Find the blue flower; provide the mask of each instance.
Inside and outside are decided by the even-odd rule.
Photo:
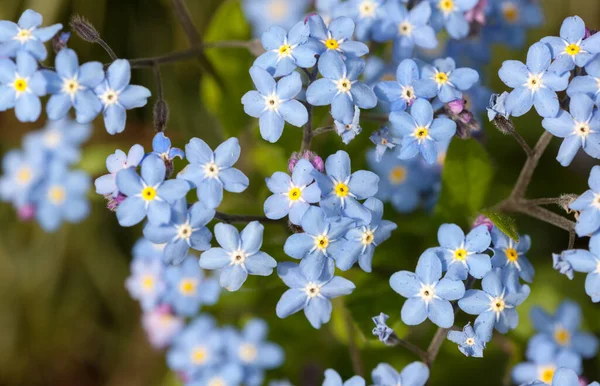
[[[544,384],[551,384],[557,370],[562,367],[567,368],[577,373],[581,373],[582,369],[581,358],[573,353],[567,351],[557,352],[553,346],[547,342],[544,342],[532,339],[529,342],[526,354],[527,362],[523,362],[516,365],[512,371],[512,377],[514,382],[519,385],[536,381],[540,381]]]
[[[325,372],[325,378],[322,386],[364,386],[366,385],[365,381],[362,377],[358,376],[354,376],[346,381],[344,382],[339,374],[335,370],[331,369],[327,369]]]
[[[126,168],[133,167],[134,169],[138,167],[144,157],[144,150],[142,146],[138,144],[132,146],[127,154],[121,150],[117,149],[114,154],[109,155],[106,160],[106,166],[110,174],[103,175],[95,180],[96,193],[103,195],[112,195],[113,197],[117,197],[119,193],[116,183],[116,176],[118,172]]]
[[[593,334],[579,331],[580,325],[582,321],[582,314],[580,306],[576,303],[565,299],[559,306],[554,315],[549,314],[540,307],[533,307],[531,310],[531,319],[535,328],[539,333],[531,339],[546,342],[560,351],[565,350],[573,353],[587,359],[594,357],[598,350],[598,338]]]
[[[492,268],[490,257],[487,254],[483,253],[489,249],[491,241],[491,237],[485,225],[481,225],[471,230],[466,237],[461,228],[454,224],[442,224],[438,231],[438,240],[440,244],[440,250],[443,255],[447,272],[446,277],[453,280],[466,280],[469,274],[477,279],[482,279]]]
[[[176,148],[171,146],[171,140],[165,136],[163,132],[158,132],[154,137],[152,143],[153,150],[152,153],[160,157],[163,161],[168,162],[172,161],[176,157],[182,159],[186,156],[182,149]]]
[[[489,121],[494,120],[498,115],[507,119],[508,119],[510,115],[505,106],[506,100],[509,95],[508,91],[501,94],[492,94],[490,97],[488,107],[486,107],[487,112]]]
[[[62,24],[55,24],[51,26],[40,28],[42,21],[42,16],[33,10],[27,9],[21,16],[17,24],[10,21],[0,21],[0,56],[15,57],[19,52],[24,51],[28,52],[34,56],[38,60],[45,60],[47,56],[47,51],[43,43],[52,39],[57,32],[62,29]]]
[[[576,76],[571,80],[567,89],[567,94],[572,98],[579,93],[585,94],[594,100],[596,105],[600,107],[600,56],[597,56],[597,58],[591,61],[585,68],[587,75],[583,76]]]
[[[427,382],[430,372],[428,367],[423,362],[413,362],[408,365],[399,373],[391,366],[386,363],[380,363],[372,372],[372,378],[375,386],[395,386],[399,385],[406,386],[424,386]]]
[[[218,300],[220,292],[220,288],[216,280],[211,278],[205,278],[203,271],[199,268],[197,259],[192,256],[187,256],[179,266],[173,266],[167,267],[164,275],[168,288],[164,295],[163,302],[169,304],[177,314],[185,316],[193,316],[199,312],[201,305],[214,305]]]
[[[538,42],[532,45],[528,51],[526,64],[513,60],[505,61],[499,71],[500,79],[508,86],[514,88],[506,99],[505,104],[506,109],[509,114],[516,117],[526,114],[534,105],[538,114],[543,117],[555,117],[559,111],[559,102],[556,92],[566,90],[570,74],[559,75],[550,70],[551,53],[549,48],[543,43]]]
[[[383,204],[378,198],[371,197],[366,200],[363,206],[371,212],[371,220],[361,222],[347,232],[345,236],[346,241],[344,247],[344,252],[336,259],[336,263],[339,268],[344,271],[349,269],[358,261],[360,268],[367,272],[371,272],[371,265],[375,248],[391,236],[391,232],[398,227],[395,223],[382,219],[384,208]]]
[[[225,342],[223,334],[216,326],[213,318],[202,314],[189,324],[175,339],[170,349],[167,354],[167,364],[172,370],[184,375],[188,379],[192,379],[203,373],[204,371],[222,363],[223,357],[223,349]]]
[[[142,237],[136,241],[132,250],[132,253],[134,260],[156,260],[163,261],[164,244],[157,244],[153,243],[146,239],[147,238]]]
[[[426,49],[432,49],[438,46],[438,42],[434,30],[429,23],[431,15],[431,7],[428,2],[422,1],[409,11],[407,10],[406,5],[402,4],[398,1],[388,1],[384,7],[384,14],[380,22],[373,27],[373,37],[375,41],[382,42],[390,40],[394,40],[393,51],[393,58],[397,61],[413,56],[415,46]]]
[[[81,155],[80,146],[91,137],[92,127],[90,124],[80,124],[66,117],[56,121],[48,121],[43,129],[26,135],[23,142],[26,149],[42,152],[47,159],[56,159],[68,164],[73,164],[80,161]]]
[[[446,103],[462,98],[462,91],[466,91],[479,81],[479,75],[477,71],[470,68],[456,68],[456,62],[451,58],[437,59],[433,61],[433,65],[426,65],[422,68],[420,79],[414,81],[414,90],[417,95],[422,95],[428,97],[431,95],[437,96],[441,102]]]
[[[553,263],[553,269],[557,270],[561,274],[567,276],[571,281],[574,277],[574,271],[570,263],[564,259],[563,253],[559,254],[552,253]],[[564,252],[569,252],[568,250]]]
[[[272,76],[277,77],[285,76],[291,74],[297,67],[306,68],[311,68],[316,64],[317,60],[316,55],[320,54],[318,53],[311,44],[307,44],[310,32],[308,24],[301,21],[296,24],[288,33],[282,28],[278,26],[272,26],[262,34],[261,41],[264,48],[267,52],[261,55],[255,60],[254,65],[262,68],[268,71]]]
[[[320,106],[331,105],[331,113],[334,119],[339,121],[346,122],[352,121],[355,112],[354,106],[364,109],[370,109],[376,106],[377,99],[372,89],[364,84],[357,81],[358,77],[364,69],[365,61],[359,58],[349,58],[344,62],[341,56],[331,52],[326,52],[321,57],[318,64],[318,68],[323,77],[310,84],[306,92],[306,98],[309,103],[314,106]]]
[[[422,323],[428,318],[439,327],[450,328],[454,323],[454,312],[450,301],[461,299],[465,293],[464,282],[452,280],[448,278],[442,278],[442,263],[436,254],[432,250],[427,250],[420,256],[415,273],[407,271],[400,271],[393,274],[390,278],[390,285],[394,291],[407,298],[401,310],[401,317],[403,322],[408,325],[417,325]]]
[[[385,16],[384,1],[382,0],[351,0],[337,7],[336,7],[350,18],[352,18],[356,25],[355,34],[356,38],[361,41],[368,41],[371,36],[372,28]]]
[[[378,98],[382,101],[390,104],[390,111],[402,111],[412,104],[416,98],[425,98],[427,99],[435,97],[437,93],[435,88],[424,88],[420,90],[420,94],[416,94],[413,84],[420,79],[419,72],[416,62],[411,59],[405,59],[398,65],[396,75],[397,81],[384,81],[377,84],[374,90]]]
[[[344,57],[359,57],[365,55],[369,52],[369,48],[364,43],[351,40],[355,26],[354,22],[348,17],[344,16],[333,19],[327,27],[320,15],[313,15],[308,18],[308,23],[310,27],[310,35],[313,40],[314,44],[317,48],[319,54],[326,52],[335,52],[340,54]]]
[[[210,249],[210,242],[213,234],[205,227],[214,217],[215,213],[214,209],[207,209],[201,202],[197,202],[188,209],[188,206],[185,197],[175,201],[172,207],[171,218],[169,224],[163,225],[159,225],[148,223],[144,229],[144,236],[149,240],[155,243],[162,244],[166,244],[164,250],[164,261],[168,264],[179,264],[185,259],[190,248],[200,251]]]
[[[385,125],[383,128],[373,133],[369,138],[376,146],[375,151],[375,157],[377,162],[380,162],[387,149],[395,149],[396,145],[400,144],[400,140],[391,136],[389,129]]]
[[[310,280],[319,277],[327,264],[340,256],[343,251],[343,245],[345,241],[343,237],[354,220],[347,218],[326,218],[325,212],[320,207],[310,206],[301,220],[301,225],[304,232],[292,234],[286,241],[284,245],[284,252],[289,256],[297,259],[301,259],[300,266],[305,274]]]
[[[253,221],[248,224],[240,234],[233,225],[220,223],[214,227],[215,236],[221,248],[212,248],[203,253],[200,258],[200,266],[205,269],[222,269],[220,276],[220,285],[230,291],[237,291],[246,280],[248,275],[270,276],[277,263],[270,255],[260,251],[263,239],[264,226],[257,221]]]
[[[15,150],[10,151],[3,156],[2,163],[3,174],[0,178],[0,199],[3,201],[11,201],[15,207],[19,208],[30,203],[34,191],[37,184],[44,176],[45,169],[44,160],[40,152],[26,149],[25,151]]]
[[[314,168],[308,160],[300,159],[294,167],[291,178],[287,174],[280,172],[275,172],[271,177],[266,179],[267,188],[274,194],[267,198],[264,204],[264,211],[267,218],[272,219],[280,219],[288,215],[291,223],[299,226],[303,217],[310,205],[320,201],[321,192],[312,175]]]
[[[495,33],[490,36],[494,41],[509,45],[513,48],[520,48],[526,43],[526,29],[533,28],[541,26],[544,20],[543,13],[539,4],[528,0],[499,0],[490,3],[489,13]]]
[[[554,62],[551,68],[559,74],[573,70],[575,66],[582,67],[586,66],[600,51],[600,35],[595,34],[585,39],[586,29],[584,21],[578,16],[572,16],[565,19],[562,24],[560,31],[560,37],[543,37],[540,42],[547,44],[551,51]]]
[[[134,85],[130,85],[131,75],[131,69],[129,61],[122,59],[116,59],[108,68],[106,72],[106,79],[94,88],[94,92],[103,104],[103,113],[105,126],[108,133],[113,134],[120,133],[124,131],[126,123],[126,110],[142,107],[146,105],[147,101],[151,94],[149,90],[142,86]]]
[[[335,120],[334,123],[337,134],[341,137],[344,144],[349,144],[351,140],[361,133],[362,129],[360,126],[360,109],[355,106],[355,111],[352,120],[348,121],[341,121]]]
[[[570,106],[570,113],[561,109],[556,118],[544,118],[541,125],[549,132],[558,137],[565,138],[559,150],[557,159],[562,166],[569,166],[581,147],[589,155],[597,159],[600,158],[600,113],[594,112],[594,101],[584,94],[576,94],[571,97]]]
[[[351,173],[351,162],[348,153],[340,150],[327,158],[325,163],[326,175],[315,170],[313,174],[318,184],[321,191],[321,206],[325,211],[328,216],[336,216],[340,215],[351,218],[369,222],[371,218],[371,214],[368,209],[358,202],[358,200],[363,200],[373,196],[377,193],[379,178],[375,173],[369,171],[361,170]]]
[[[302,89],[302,81],[299,73],[295,72],[282,78],[277,83],[267,71],[260,67],[253,65],[250,69],[250,74],[258,91],[253,90],[248,92],[242,97],[242,101],[246,114],[259,119],[260,131],[262,138],[272,143],[276,142],[281,136],[286,122],[298,127],[303,126],[308,120],[308,113],[305,106],[294,98],[299,94]]]
[[[143,161],[141,167],[141,178],[133,167],[126,168],[118,172],[116,180],[118,191],[128,197],[117,207],[117,218],[121,226],[126,227],[138,224],[147,216],[150,223],[154,225],[167,224],[171,218],[171,204],[185,196],[189,190],[189,184],[181,180],[165,180],[166,167],[163,161],[155,155],[149,155]]]
[[[330,299],[344,295],[348,295],[355,289],[355,285],[347,279],[340,277],[334,277],[334,262],[330,259],[325,266],[320,275],[312,277],[306,275],[298,265],[287,262],[280,263],[277,268],[277,272],[279,276],[290,289],[286,291],[278,302],[276,308],[276,313],[279,318],[284,318],[303,309],[306,316],[313,327],[318,329],[323,324],[328,322],[331,316],[332,306]]]
[[[549,382],[545,382],[549,379],[545,377],[545,381],[538,381],[528,384],[534,386],[546,386],[550,384],[552,386],[578,386],[582,385],[579,377],[576,372],[571,369],[565,367],[561,367],[556,370],[553,374]],[[589,384],[589,386],[598,386],[598,382],[594,382]],[[548,370],[548,375],[550,373]]]
[[[141,306],[144,311],[149,311],[158,305],[166,288],[164,280],[164,265],[160,260],[140,259],[136,259],[131,262],[131,274],[126,280],[125,285],[132,298],[136,299],[140,302]]]
[[[533,279],[535,271],[530,261],[525,255],[529,250],[531,246],[531,238],[527,235],[521,236],[518,241],[514,241],[497,228],[493,228],[491,235],[492,236],[494,255],[491,260],[493,268],[501,268],[511,270],[516,270],[521,278],[525,281],[531,283]]]
[[[187,386],[205,386],[209,385],[236,386],[240,386],[244,378],[243,370],[239,365],[232,363],[224,363],[224,364],[209,368],[202,371],[200,376],[192,381],[185,384]]]
[[[283,363],[285,356],[281,347],[277,344],[266,341],[268,330],[268,325],[264,320],[258,319],[252,319],[247,321],[241,333],[233,333],[228,335],[227,349],[231,360],[242,367],[245,373],[245,384],[249,386],[259,386],[264,384],[264,371],[279,367]]]
[[[190,163],[177,175],[177,179],[183,179],[190,182],[197,190],[198,199],[208,208],[215,208],[219,206],[223,197],[223,190],[236,193],[242,192],[249,186],[249,180],[241,171],[233,167],[239,158],[241,149],[237,138],[230,138],[218,146],[214,152],[203,140],[193,137],[185,147],[186,158]]]
[[[0,59],[0,111],[5,111],[14,107],[17,119],[22,122],[33,122],[37,120],[41,113],[41,104],[40,97],[46,95],[46,91],[47,83],[41,71],[38,71],[38,65],[36,59],[31,55],[24,51],[20,51],[16,57],[16,63],[9,59]]]
[[[142,318],[142,325],[150,342],[155,349],[163,349],[169,346],[174,338],[185,326],[185,319],[172,313],[169,306],[162,305],[143,313]]]
[[[574,201],[569,204],[569,208],[580,212],[576,223],[575,230],[578,236],[582,237],[594,233],[600,229],[600,205],[597,204],[600,202],[600,166],[596,165],[591,170],[588,182],[590,189],[585,192]]]
[[[57,230],[63,220],[73,223],[78,223],[85,219],[90,211],[90,206],[86,196],[90,187],[90,177],[82,171],[71,171],[63,164],[59,161],[55,161],[49,167],[42,186],[36,190],[34,201],[36,205],[36,218],[44,230],[49,231],[53,231]]]
[[[377,316],[371,318],[375,324],[375,326],[372,331],[373,335],[377,336],[380,341],[387,344],[388,341],[394,332],[394,330],[388,326],[387,326],[386,322],[389,316],[383,313],[381,313]]]
[[[79,123],[90,123],[102,110],[102,103],[93,91],[105,78],[103,67],[101,62],[89,62],[79,66],[77,54],[71,49],[63,49],[56,55],[56,72],[44,71],[48,85],[48,92],[52,94],[46,107],[48,117],[52,120],[60,119],[66,116],[71,107],[75,107],[76,118]]]
[[[277,25],[286,29],[291,28],[298,22],[298,20],[304,17],[309,4],[309,0],[242,0],[242,8],[246,17],[252,25],[254,36],[260,36],[262,32],[273,25]]]
[[[470,357],[476,357],[480,358],[483,357],[483,352],[485,348],[486,343],[477,336],[473,327],[468,323],[463,329],[463,331],[449,331],[447,336],[449,340],[457,344],[459,349],[465,356]]]
[[[409,113],[404,111],[395,111],[390,114],[391,130],[394,135],[402,138],[402,145],[398,157],[405,160],[413,158],[419,153],[428,164],[433,164],[437,161],[438,155],[437,143],[447,143],[453,137],[456,132],[456,122],[444,117],[434,118],[434,113],[433,108],[427,100],[423,99],[417,99],[413,104]]]
[[[437,8],[436,16],[443,18],[443,23],[449,35],[455,39],[462,39],[468,35],[470,28],[469,23],[465,17],[465,13],[476,6],[479,0],[428,0]]]
[[[494,268],[482,279],[482,286],[483,290],[467,290],[463,298],[459,300],[458,304],[461,309],[468,314],[473,315],[478,315],[474,325],[476,333],[483,342],[490,342],[494,327],[501,333],[505,333],[514,328],[518,325],[518,314],[514,308],[524,302],[529,294],[530,290],[527,285],[519,286],[518,281],[518,277],[514,271],[504,272],[497,268]]]
[[[571,250],[563,252],[563,259],[570,264],[573,270],[577,272],[587,273],[585,284],[585,292],[591,297],[593,302],[596,303],[600,302],[600,236],[596,235],[590,238],[589,247],[589,251],[585,250]]]

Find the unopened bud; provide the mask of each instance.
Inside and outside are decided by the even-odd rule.
[[[465,101],[462,99],[458,99],[447,103],[447,108],[451,113],[455,114],[459,114],[464,111],[465,105]]]
[[[86,41],[92,43],[97,43],[100,39],[100,35],[93,25],[83,17],[79,15],[75,15],[71,18],[70,25],[71,27],[80,38]]]
[[[120,203],[122,203],[127,197],[121,193],[117,193],[119,194],[115,197],[111,194],[104,195],[107,200],[107,209],[112,210],[110,211],[116,212],[117,209]]]
[[[479,215],[475,220],[472,227],[475,228],[481,225],[482,225],[486,226],[489,232],[491,232],[494,226],[493,222],[490,219],[483,215]]]
[[[62,33],[55,35],[53,39],[52,40],[52,44],[54,52],[57,53],[61,51],[63,49],[67,47],[68,40],[70,39],[71,33],[69,32],[62,32]]]
[[[17,211],[18,218],[22,221],[27,221],[32,219],[35,215],[35,206],[32,204],[27,204],[18,208]]]
[[[153,109],[153,119],[155,130],[158,132],[162,132],[165,130],[167,123],[169,114],[169,110],[167,105],[165,101],[161,99],[156,102]]]
[[[291,156],[288,162],[288,169],[291,174],[295,166],[300,159],[305,159],[309,161],[315,169],[320,172],[324,172],[325,165],[323,159],[315,153],[311,151],[305,151],[301,152],[294,152]]]

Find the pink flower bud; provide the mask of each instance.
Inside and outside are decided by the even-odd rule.
[[[486,22],[485,10],[487,6],[488,0],[479,0],[475,7],[470,10],[465,14],[465,18],[469,23],[476,22],[484,26]]]
[[[473,228],[475,228],[481,225],[485,225],[488,229],[489,232],[491,232],[494,226],[493,222],[488,218],[482,215],[479,215],[476,219],[473,224]]]
[[[112,210],[110,211],[116,212],[117,209],[120,203],[121,203],[125,200],[126,196],[120,193],[116,196],[118,197],[113,197],[112,194],[108,194],[104,197],[108,200],[107,205],[107,209]]]
[[[454,113],[452,114],[457,114],[461,113],[464,109],[465,105],[465,101],[462,99],[458,99],[447,103],[447,106],[450,112]]]
[[[22,221],[27,221],[32,219],[35,215],[35,209],[34,205],[30,204],[26,204],[18,208],[17,211],[18,218]]]
[[[473,118],[473,114],[471,112],[467,111],[463,111],[459,113],[459,118],[465,123],[470,123]]]
[[[305,151],[301,152],[294,152],[291,156],[288,162],[288,169],[290,173],[292,173],[297,163],[301,159],[305,159],[309,161],[315,169],[320,172],[324,172],[324,162],[322,158],[315,153],[311,151]]]

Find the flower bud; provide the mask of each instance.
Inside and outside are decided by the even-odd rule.
[[[71,33],[69,32],[62,32],[62,33],[55,35],[53,39],[52,40],[52,44],[54,52],[57,53],[63,49],[67,47],[68,40],[70,39]]]
[[[493,222],[488,218],[482,215],[479,215],[475,220],[472,226],[474,228],[478,227],[478,226],[482,225],[486,226],[489,232],[491,232],[494,226]]]
[[[315,169],[320,172],[324,172],[325,167],[323,159],[315,153],[311,151],[305,151],[301,152],[294,152],[291,156],[288,162],[288,169],[291,174],[295,166],[300,159],[305,159],[309,161]]]
[[[70,25],[71,27],[80,38],[86,41],[92,43],[97,43],[100,39],[100,35],[93,25],[83,17],[79,15],[75,15],[71,18]]]
[[[455,114],[459,114],[463,111],[465,107],[465,103],[464,99],[458,99],[447,103],[447,108],[451,113]]]
[[[153,119],[155,130],[158,132],[162,132],[165,130],[167,123],[169,114],[169,110],[167,105],[165,101],[161,99],[156,102],[153,109]]]
[[[21,221],[27,221],[32,219],[35,215],[35,206],[32,204],[25,204],[17,209],[17,213],[18,217]]]
[[[114,198],[112,194],[108,194],[104,196],[107,200],[107,209],[112,210],[110,211],[116,212],[117,209],[120,203],[122,203],[127,197],[120,193],[115,197]]]

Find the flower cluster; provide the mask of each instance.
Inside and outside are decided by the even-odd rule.
[[[21,220],[36,219],[44,230],[49,232],[57,230],[63,221],[77,223],[86,218],[90,210],[87,195],[91,185],[89,176],[81,170],[71,169],[81,158],[80,147],[91,136],[91,126],[79,124],[66,118],[55,121],[49,121],[43,129],[29,133],[23,139],[23,147],[19,150],[12,150],[5,155],[2,162],[3,174],[0,178],[0,199],[13,205]]]
[[[371,375],[374,386],[393,386],[397,385],[410,386],[424,386],[427,382],[429,378],[429,369],[423,362],[414,362],[409,364],[400,372],[390,365],[386,363],[381,363],[372,371]],[[339,374],[333,369],[325,370],[323,386],[366,386],[366,381],[361,376],[355,376],[349,379],[344,382]]]

